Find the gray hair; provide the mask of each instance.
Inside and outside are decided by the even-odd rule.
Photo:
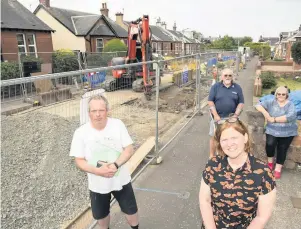
[[[233,70],[229,68],[226,68],[222,70],[222,75],[226,74],[224,73],[227,72],[231,72],[232,76],[234,74]]]
[[[97,95],[91,95],[93,96],[89,97],[88,102],[88,112],[90,112],[90,102],[93,100],[100,100],[104,101],[106,108],[107,112],[109,109],[109,103],[107,99],[104,95],[100,94],[95,94]]]
[[[276,89],[275,94],[275,98],[277,98],[277,95],[280,90],[285,90],[287,95],[286,98],[286,100],[289,96],[289,93],[288,88],[287,88],[284,86],[280,86]]]

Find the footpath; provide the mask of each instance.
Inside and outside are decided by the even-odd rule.
[[[161,165],[148,167],[133,184],[139,210],[140,228],[145,229],[201,229],[201,220],[198,196],[202,172],[208,159],[209,151],[209,117],[205,107],[204,116],[195,116],[187,126],[183,130],[162,153],[164,161]],[[280,181],[277,181],[277,201],[273,216],[266,229],[301,229],[301,209],[294,208],[291,201],[291,196],[297,197],[301,198],[301,172],[285,170]],[[245,107],[252,106],[253,102],[253,82],[257,59],[255,58],[248,63],[247,68],[240,72],[236,82],[242,86],[245,98]],[[117,203],[111,208],[111,223],[110,228],[115,229],[124,229],[129,228],[123,215],[120,211]],[[243,120],[247,117],[242,113]],[[99,228],[96,225],[94,229]]]

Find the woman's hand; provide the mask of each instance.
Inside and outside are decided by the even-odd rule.
[[[267,116],[267,121],[271,123],[274,123],[275,122],[275,118],[270,116],[268,118]]]

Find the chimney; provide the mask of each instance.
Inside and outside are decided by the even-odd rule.
[[[176,31],[177,29],[176,22],[174,22],[173,31]]]
[[[162,28],[166,29],[166,23],[164,22],[162,22],[161,25]]]
[[[300,23],[299,30],[300,32],[301,30],[301,25]]]
[[[156,26],[160,26],[161,24],[161,18],[159,17],[156,22]]]
[[[101,15],[103,15],[107,17],[110,17],[108,16],[109,12],[109,9],[107,7],[107,3],[102,3],[102,8],[100,9]]]
[[[118,24],[123,24],[123,16],[124,14],[120,12],[119,12],[115,14],[116,18],[117,25]]]
[[[50,7],[50,0],[39,0],[39,3],[46,7]]]

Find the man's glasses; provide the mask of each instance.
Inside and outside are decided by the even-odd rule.
[[[288,94],[284,93],[277,93],[277,96],[286,96]]]
[[[225,74],[224,77],[232,77],[232,75],[230,74]]]

